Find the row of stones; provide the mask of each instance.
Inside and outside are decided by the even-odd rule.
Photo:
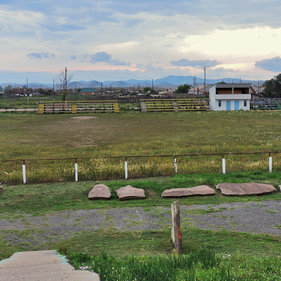
[[[275,192],[276,190],[273,185],[256,183],[223,183],[216,186],[216,189],[220,190],[223,195],[241,196],[244,195],[256,195],[270,193]],[[163,192],[161,196],[165,198],[166,197],[185,197],[197,195],[213,195],[217,192],[214,189],[206,185],[200,185],[200,186],[185,188],[180,188],[168,189]],[[142,199],[146,198],[144,189],[137,188],[127,185],[116,190],[117,195],[120,200],[135,199]],[[88,197],[90,199],[110,199],[111,193],[109,187],[103,184],[98,184],[89,192]]]

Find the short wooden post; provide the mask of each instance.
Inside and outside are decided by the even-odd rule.
[[[272,173],[272,158],[270,152],[269,155],[269,173]]]
[[[125,159],[125,179],[128,179],[128,167],[127,156]]]
[[[75,182],[78,182],[78,168],[77,159],[75,162]]]
[[[178,254],[181,254],[182,250],[182,239],[180,223],[180,208],[179,201],[175,201],[171,206],[172,216],[172,229],[171,233],[172,237],[172,240],[174,244],[175,249]]]
[[[224,156],[222,159],[222,173],[225,174],[226,174],[226,162]]]
[[[174,162],[174,167],[175,173],[176,175],[178,171],[177,170],[177,160],[175,157]]]
[[[23,161],[22,168],[23,180],[23,184],[26,184],[26,168],[25,161]]]

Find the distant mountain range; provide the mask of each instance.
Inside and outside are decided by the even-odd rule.
[[[143,80],[129,79],[131,80],[113,81],[102,81],[104,82],[94,80],[90,81],[77,81],[69,82],[68,87],[73,89],[75,88],[94,87],[98,88],[103,87],[118,87],[122,88],[135,87],[139,87],[137,86],[143,87],[152,86],[152,80]],[[179,85],[184,84],[188,84],[193,85],[194,81],[194,76],[167,76],[162,78],[153,80],[153,84],[155,87],[168,88],[175,88]],[[257,84],[265,81],[249,80],[243,80],[235,78],[221,78],[219,79],[207,79],[206,82],[208,84],[214,84],[219,82],[234,83],[240,83],[238,82]],[[53,84],[31,83],[28,86],[31,88],[53,88]],[[25,84],[2,83],[1,86],[4,87],[10,85],[13,87],[21,87],[25,85]],[[196,82],[197,86],[204,84],[204,79],[200,78],[196,78]]]

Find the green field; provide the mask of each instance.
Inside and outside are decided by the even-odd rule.
[[[174,174],[173,157],[157,158],[158,155],[168,154],[245,152],[262,151],[281,151],[281,112],[220,112],[152,113],[126,112],[118,114],[103,114],[87,115],[95,118],[85,120],[73,115],[47,115],[39,116],[35,114],[0,114],[0,138],[1,160],[18,159],[18,162],[0,162],[0,182],[4,183],[4,192],[0,192],[0,218],[4,221],[22,220],[25,229],[0,230],[0,258],[5,258],[17,251],[49,249],[60,249],[70,260],[75,267],[85,266],[101,274],[103,280],[133,280],[144,281],[161,279],[161,281],[206,280],[280,280],[280,237],[263,234],[255,234],[226,231],[199,230],[193,227],[183,226],[183,257],[173,256],[173,246],[170,239],[170,230],[123,232],[109,228],[96,231],[84,231],[73,234],[66,238],[62,235],[55,235],[45,240],[40,240],[40,229],[28,227],[26,216],[43,216],[47,219],[48,215],[75,210],[118,208],[126,207],[130,208],[142,207],[149,211],[158,206],[168,207],[174,200],[161,198],[161,192],[166,188],[185,187],[207,184],[213,187],[220,182],[254,182],[269,183],[277,187],[281,182],[281,157],[277,154],[273,154],[273,173],[268,173],[268,154],[256,155],[226,155],[227,175],[221,174],[221,155],[209,157],[178,157],[178,176],[161,177]],[[281,193],[277,192],[263,196],[226,197],[218,193],[214,196],[185,198],[179,200],[181,205],[234,203],[235,202],[256,202],[281,199]],[[27,161],[32,158],[84,158],[139,155],[154,156],[150,158],[128,158],[130,180],[124,180],[124,157],[113,159],[78,159],[80,183],[74,183],[74,160],[46,161],[48,160]],[[114,191],[118,188],[127,184],[146,189],[147,200],[118,201]],[[110,188],[114,197],[108,201],[88,201],[87,194],[94,184],[103,179],[112,179],[105,182]],[[55,182],[51,183],[22,185],[21,165],[24,158],[26,162],[28,183]],[[145,179],[133,179],[145,177],[153,177]],[[13,183],[19,185],[7,185]]]
[[[173,157],[158,158],[157,156],[165,154],[210,153],[239,152],[268,151],[281,151],[281,112],[196,112],[174,113],[153,113],[125,112],[118,114],[103,114],[87,115],[95,118],[85,120],[73,115],[59,115],[13,114],[4,113],[0,115],[0,138],[1,160],[9,159],[52,158],[102,157],[144,155],[155,156],[151,158],[129,158],[129,177],[133,178],[142,177],[165,176],[173,174]],[[54,161],[40,161],[27,162],[27,182],[66,181],[72,181],[74,172],[74,160]],[[90,159],[78,160],[79,168],[79,179],[84,180],[115,179],[124,178],[124,157],[117,159]],[[217,173],[221,171],[221,155],[217,156],[185,157],[178,157],[178,172],[186,174],[206,172]],[[268,171],[268,154],[260,155],[226,155],[227,172],[260,171]],[[13,183],[21,183],[21,161],[14,163],[1,163],[0,176],[2,182]],[[273,165],[276,170],[281,168],[281,158],[279,154],[273,154]]]
[[[88,200],[87,195],[94,185],[98,183],[89,181],[76,183],[75,182],[61,183],[35,184],[28,185],[4,186],[5,191],[0,195],[0,213],[2,217],[10,218],[19,216],[24,213],[36,215],[44,215],[50,212],[72,210],[91,209],[95,208],[102,209],[106,208],[137,207],[135,206],[150,208],[157,206],[170,206],[175,199],[161,198],[161,194],[165,189],[181,187],[189,187],[206,184],[214,188],[218,184],[224,182],[257,182],[271,184],[277,187],[281,182],[281,172],[270,173],[252,173],[214,174],[177,175],[172,177],[126,180],[118,180],[102,182],[110,187],[112,194],[112,200]],[[258,202],[266,200],[281,200],[281,192],[277,192],[261,196],[222,196],[218,191],[217,194],[212,196],[196,196],[179,199],[181,205],[206,204],[217,204],[237,202]],[[119,201],[115,192],[119,188],[128,184],[144,189],[147,196],[147,200],[135,200]]]

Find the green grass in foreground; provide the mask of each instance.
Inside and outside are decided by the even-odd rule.
[[[0,215],[10,217],[26,213],[35,215],[44,214],[53,211],[60,211],[99,208],[130,207],[139,206],[147,207],[160,206],[169,206],[175,199],[165,199],[161,198],[161,194],[165,189],[181,187],[190,187],[198,185],[206,184],[214,187],[218,184],[224,182],[251,182],[270,183],[277,187],[281,182],[281,172],[276,173],[239,173],[225,174],[178,175],[171,177],[149,178],[150,179],[127,180],[101,181],[111,188],[112,194],[112,200],[89,201],[87,197],[88,193],[97,182],[60,183],[40,184],[10,186],[4,185],[4,192],[0,193]],[[281,200],[281,192],[259,196],[228,197],[224,195],[223,197],[218,191],[216,195],[203,197],[197,196],[179,199],[181,205],[201,204],[217,204],[235,202],[242,202],[272,200]],[[129,184],[136,187],[145,189],[147,197],[145,200],[137,200],[119,201],[114,190]]]
[[[163,231],[123,232],[117,232],[109,230],[105,231],[87,232],[82,232],[68,239],[62,237],[58,237],[58,241],[54,242],[48,241],[43,241],[35,246],[31,243],[26,242],[35,230],[28,231],[18,231],[18,237],[22,242],[17,245],[3,241],[7,241],[3,237],[10,237],[15,231],[0,232],[0,259],[8,257],[17,251],[21,251],[45,249],[60,249],[64,252],[75,256],[82,252],[84,254],[100,257],[105,253],[120,259],[126,260],[126,256],[137,256],[136,261],[149,259],[149,256],[169,255],[173,253],[169,230]],[[280,262],[281,244],[280,237],[261,234],[254,234],[225,231],[221,231],[201,230],[193,228],[183,228],[182,232],[183,236],[183,254],[187,255],[197,251],[201,251],[207,248],[221,256],[226,256],[231,255],[234,259],[237,267],[238,263],[242,266],[240,271],[242,272],[244,267],[246,267],[245,260],[266,261],[270,271],[270,266],[274,267],[274,263]],[[277,279],[257,279],[260,280],[279,280]]]
[[[261,258],[252,256],[238,255],[227,257],[214,254],[216,253],[207,249],[206,250],[196,251],[188,255],[174,256],[176,255],[158,256],[137,258],[131,256],[119,258],[109,255],[96,256],[92,257],[82,253],[68,255],[70,262],[74,265],[76,269],[85,268],[88,270],[93,271],[99,274],[102,281],[188,281],[193,281],[197,280],[212,281],[221,280],[219,281],[249,280],[247,281],[257,280],[261,281],[266,280],[270,280],[275,281],[280,280],[280,272],[281,260],[277,258]]]
[[[229,232],[225,231],[220,232],[192,229],[183,229],[183,256],[176,256],[171,253],[172,245],[168,238],[170,233],[168,231],[156,232],[124,233],[98,233],[94,234],[85,233],[70,240],[60,246],[61,253],[66,254],[75,269],[86,268],[100,274],[101,280],[114,281],[130,280],[135,281],[159,281],[210,280],[261,280],[270,280],[274,281],[281,280],[280,275],[281,260],[280,255],[281,247],[280,238],[262,235]],[[85,241],[82,245],[77,241]]]
[[[135,280],[167,281],[180,280],[280,280],[280,267],[281,263],[280,256],[281,248],[280,237],[272,237],[268,235],[261,235],[223,231],[214,231],[191,229],[183,229],[183,256],[179,257],[172,255],[172,244],[169,238],[170,231],[144,232],[113,232],[82,233],[67,241],[58,244],[62,253],[66,254],[70,261],[76,268],[85,267],[100,274],[102,280],[112,281]]]

